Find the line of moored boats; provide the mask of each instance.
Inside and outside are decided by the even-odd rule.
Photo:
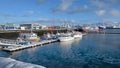
[[[49,33],[43,35],[40,39],[39,35],[38,37],[37,34],[32,32],[30,33],[19,33],[19,37],[14,41],[14,44],[12,44],[8,41],[6,40],[2,41],[4,40],[0,40],[0,45],[20,45],[18,44],[23,45],[27,45],[33,42],[40,42],[41,39],[44,40],[59,39],[57,40],[62,41],[67,41],[74,40],[76,38],[82,38],[83,34],[81,32],[71,31],[73,32],[61,33],[52,34],[54,33],[51,34]],[[5,42],[7,43],[4,43]]]

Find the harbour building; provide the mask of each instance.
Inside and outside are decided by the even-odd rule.
[[[7,23],[2,26],[4,30],[17,30],[18,28],[16,24],[11,23]]]
[[[24,29],[23,28],[25,29],[23,30],[32,30],[30,29],[35,30],[39,30],[41,27],[42,26],[38,23],[29,23],[25,24],[20,24],[20,28]]]

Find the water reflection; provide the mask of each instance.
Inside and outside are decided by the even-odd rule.
[[[61,47],[62,46],[71,46],[71,45],[74,41],[75,40],[70,40],[72,41],[60,42]]]
[[[72,49],[71,51],[72,44],[74,41],[75,40],[70,40],[72,41],[60,42],[61,55],[62,58],[70,58],[70,57],[72,53]]]
[[[74,42],[76,45],[80,45],[79,44],[82,39],[83,38],[76,38],[75,40],[74,38]]]

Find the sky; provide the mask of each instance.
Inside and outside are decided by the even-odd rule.
[[[101,22],[108,22],[110,21],[115,22],[119,22],[120,20],[120,0],[0,0],[0,24],[11,23],[19,24],[24,23],[38,23],[48,25],[57,25],[65,23],[70,24],[89,24]]]

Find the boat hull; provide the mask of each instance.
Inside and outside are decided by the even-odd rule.
[[[0,45],[5,46],[16,46],[16,44],[10,44],[4,43],[0,43]]]
[[[66,41],[74,40],[74,37],[61,37],[60,36],[59,41],[63,42]]]

